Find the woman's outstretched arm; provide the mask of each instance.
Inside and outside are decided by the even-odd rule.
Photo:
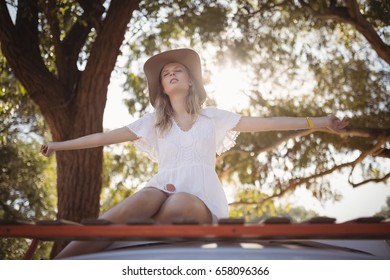
[[[137,139],[137,136],[133,133],[126,127],[122,127],[108,132],[92,134],[78,138],[70,140],[58,142],[49,142],[45,145],[41,145],[41,152],[44,156],[49,157],[52,153],[56,151],[67,150],[73,150],[90,148],[102,146],[124,142],[129,141],[133,141]]]
[[[243,132],[251,132],[272,131],[293,130],[297,130],[315,128],[327,128],[333,131],[338,133],[343,132],[348,125],[349,121],[345,119],[340,120],[340,119],[333,115],[331,115],[324,117],[305,118],[293,117],[273,117],[269,118],[255,117],[249,117],[243,116],[237,125],[233,130]]]

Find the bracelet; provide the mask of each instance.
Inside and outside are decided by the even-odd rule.
[[[313,125],[312,119],[310,117],[306,117],[307,123],[308,123],[308,127],[309,129],[313,129],[314,126]]]

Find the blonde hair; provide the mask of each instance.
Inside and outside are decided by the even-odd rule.
[[[159,75],[159,83],[158,92],[155,100],[156,116],[156,120],[155,127],[157,128],[158,132],[161,137],[165,136],[166,134],[172,126],[172,118],[174,112],[168,95],[164,93],[161,81],[161,75]],[[198,85],[199,81],[195,81],[192,77],[192,75],[189,70],[186,66],[184,66],[190,78],[193,82],[189,89],[189,93],[186,97],[185,103],[187,113],[192,114],[190,115],[198,116],[202,108],[202,106],[207,97],[206,93],[204,91],[200,90]]]

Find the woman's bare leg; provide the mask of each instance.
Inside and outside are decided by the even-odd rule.
[[[161,206],[167,198],[166,194],[160,190],[150,187],[148,187],[143,189],[119,203],[100,216],[99,218],[110,221],[114,223],[126,223],[128,219],[136,217],[139,218],[149,218],[155,215],[159,210]],[[73,241],[58,254],[55,259],[59,259],[77,255],[90,253],[102,250],[110,245],[113,241]]]
[[[204,203],[197,197],[188,193],[180,192],[174,194],[165,200],[157,214],[153,217],[158,222],[164,224],[168,224],[178,218],[187,218],[196,220],[200,224],[212,224],[212,215],[210,211]]]

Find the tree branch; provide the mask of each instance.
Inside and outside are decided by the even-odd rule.
[[[87,65],[81,78],[80,85],[81,90],[83,91],[83,87],[89,88],[88,85],[84,85],[84,81],[96,81],[96,77],[98,76],[102,78],[95,86],[102,88],[107,88],[110,80],[112,70],[113,70],[118,56],[120,52],[120,47],[123,41],[127,26],[132,16],[133,11],[138,8],[140,0],[132,1],[126,1],[112,0],[109,7],[100,31],[97,35],[96,39],[91,49]],[[99,93],[95,92],[86,92],[77,97],[88,100],[97,98],[105,101],[99,103],[104,107],[95,109],[104,110],[106,96],[106,92],[100,91]],[[82,104],[86,104],[81,100]]]
[[[253,157],[249,157],[245,160],[241,160],[240,163],[239,163],[224,170],[218,175],[221,179],[221,180],[239,167],[247,163],[251,158],[259,156],[262,153],[269,152],[281,145],[290,139],[292,139],[298,137],[302,137],[310,134],[314,131],[312,130],[298,130],[300,131],[295,131],[286,135],[286,136],[281,138],[277,141],[276,141],[271,145],[265,147],[255,152],[258,154],[253,156]],[[226,157],[230,155],[239,153],[245,155],[245,156],[249,156],[248,152],[236,149],[233,149],[228,151],[217,157],[217,160],[222,160]]]
[[[382,128],[375,128],[359,127],[349,126],[345,132],[340,133],[340,136],[353,137],[373,138],[376,139],[381,137],[385,137],[385,138],[390,136],[390,129]]]
[[[87,41],[89,34],[94,26],[97,32],[100,30],[101,21],[101,17],[105,10],[102,4],[104,1],[100,0],[95,2],[87,1],[78,1],[84,12],[82,16],[74,23],[70,30],[66,35],[62,42],[62,56],[63,58],[61,71],[64,73],[59,77],[68,87],[68,92],[74,92],[80,77],[80,73],[77,67],[77,62],[81,51]]]
[[[379,138],[388,139],[390,136],[390,129],[365,128],[355,127],[349,127],[346,131],[341,133],[337,133],[325,128],[314,129],[310,130],[301,130],[292,132],[283,137],[276,141],[271,145],[264,147],[261,149],[256,151],[257,155],[250,157],[248,152],[242,150],[236,149],[232,149],[228,151],[217,157],[217,161],[222,160],[228,156],[239,153],[243,155],[248,157],[246,160],[242,160],[237,164],[226,169],[222,171],[219,175],[222,180],[229,174],[235,171],[237,168],[246,164],[251,160],[251,158],[259,156],[262,153],[269,152],[275,149],[279,146],[291,139],[299,137],[303,137],[315,132],[321,132],[333,134],[338,135],[341,137],[358,137],[378,139]],[[388,150],[382,148],[383,149],[375,153],[373,152],[369,153],[373,156],[384,157],[390,157]]]
[[[62,98],[59,94],[62,90],[54,87],[58,86],[56,77],[48,70],[43,62],[39,49],[39,42],[37,36],[37,10],[34,1],[18,1],[18,10],[16,24],[14,25],[9,14],[5,1],[0,0],[0,40],[3,53],[18,79],[27,90],[32,99],[38,104],[41,109],[46,107],[46,111],[50,108],[49,104],[55,104],[61,102]],[[51,91],[51,94],[43,95],[39,93]],[[34,73],[33,78],[31,73]]]
[[[375,155],[378,157],[389,158],[390,158],[390,149],[385,149],[385,148],[383,149]]]
[[[354,188],[362,185],[371,181],[373,181],[380,182],[386,180],[389,174],[384,177],[381,179],[376,178],[374,179],[369,179],[359,183],[354,183],[352,182],[352,178],[353,172],[357,164],[361,163],[367,156],[372,155],[374,156],[379,153],[384,149],[384,146],[389,139],[388,137],[381,137],[371,150],[369,150],[362,153],[361,154],[354,162],[348,178],[348,181]]]
[[[390,48],[380,37],[372,26],[364,17],[361,13],[359,7],[358,3],[354,0],[346,0],[346,7],[343,7],[332,5],[324,11],[318,11],[312,8],[308,3],[303,0],[299,0],[299,3],[311,13],[315,17],[319,19],[329,20],[333,20],[340,23],[346,23],[351,25],[366,38],[372,47],[381,58],[389,64],[390,64]]]
[[[390,176],[390,174],[388,174],[382,178],[369,179],[365,181],[358,183],[353,183],[350,179],[352,173],[355,166],[363,161],[367,156],[371,155],[375,155],[385,144],[389,139],[388,137],[381,137],[371,150],[369,150],[362,153],[353,161],[337,165],[329,169],[319,173],[303,178],[297,178],[289,180],[287,187],[279,192],[269,196],[261,201],[255,202],[235,202],[228,204],[230,205],[245,204],[249,205],[262,204],[277,197],[281,197],[288,192],[295,190],[298,186],[309,182],[314,179],[315,179],[331,174],[336,171],[343,169],[347,167],[352,167],[352,169],[348,181],[354,188],[362,185],[369,182],[383,182],[387,180]]]
[[[83,18],[90,26],[95,28],[96,32],[99,33],[102,27],[102,21],[101,17],[102,15],[105,11],[105,9],[103,5],[105,1],[104,0],[92,1],[94,2],[87,0],[80,0],[76,1],[78,2],[84,11]]]
[[[376,178],[368,179],[358,183],[351,183],[351,184],[353,187],[354,188],[358,187],[371,182],[378,183],[382,182],[386,182],[389,177],[390,179],[390,173],[389,173],[384,176],[385,177],[380,178]]]

